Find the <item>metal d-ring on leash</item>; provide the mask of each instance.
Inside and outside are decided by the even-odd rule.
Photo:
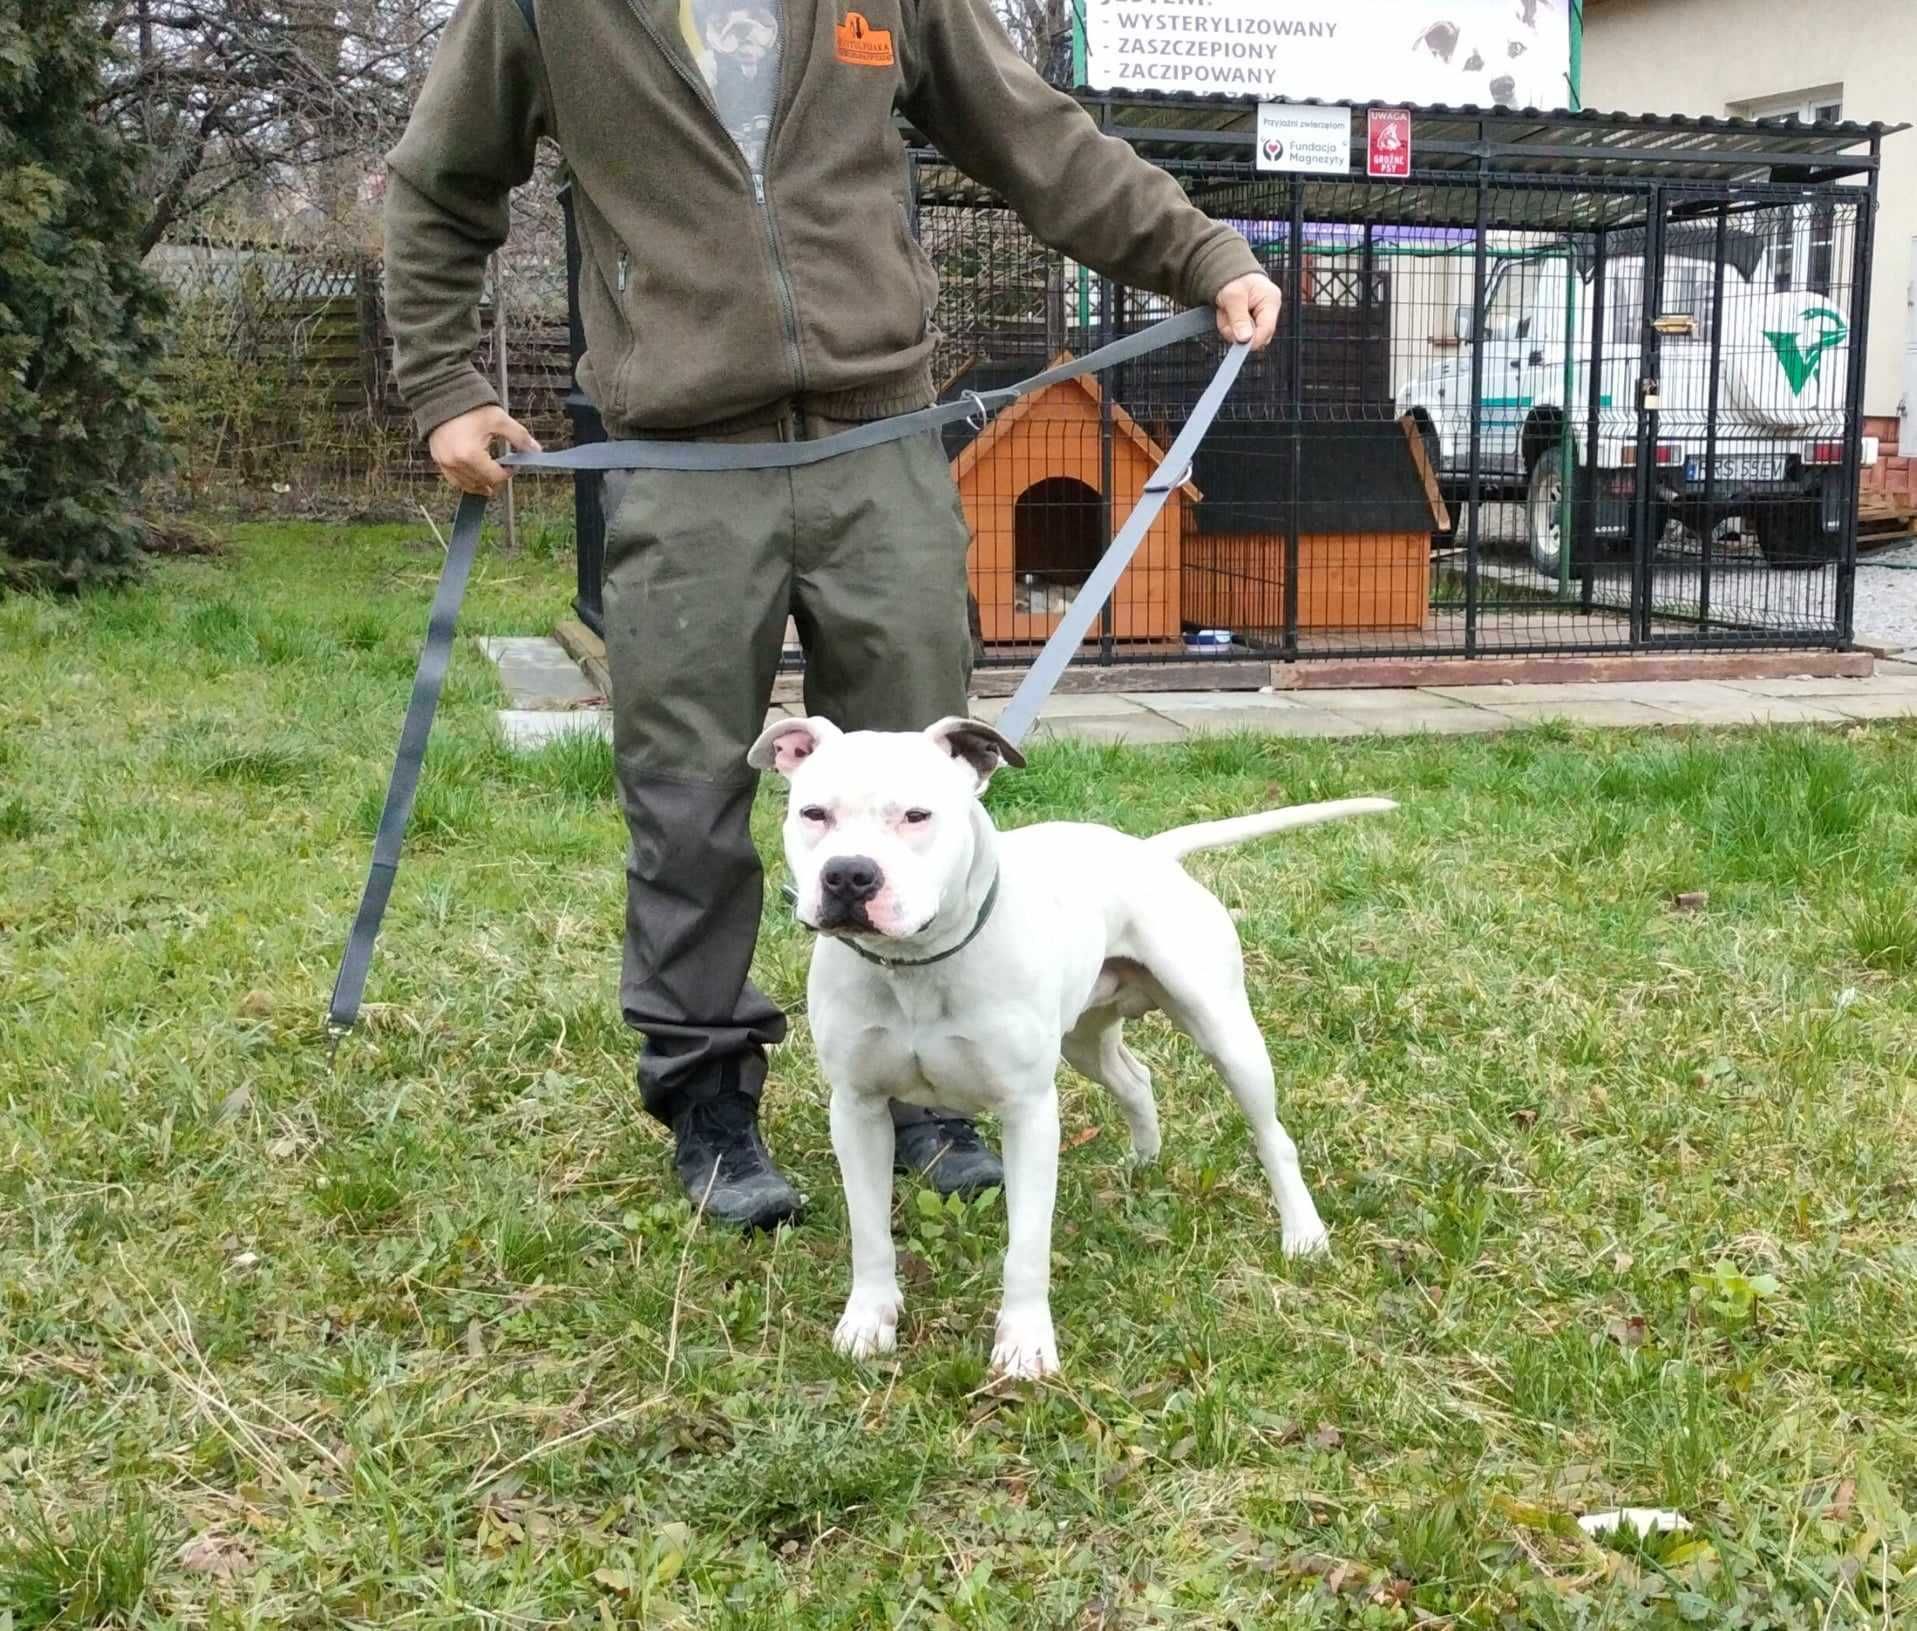
[[[515,470],[572,472],[642,470],[710,472],[801,467],[966,421],[981,429],[989,414],[1031,393],[1214,331],[1211,310],[1198,307],[1005,388],[963,394],[958,401],[858,426],[815,441],[748,443],[638,441],[596,442],[562,451],[510,455],[499,462]],[[433,719],[452,652],[457,612],[475,559],[488,499],[468,494],[460,500],[375,839],[372,862],[329,1003],[328,1031],[333,1052],[357,1021],[378,932],[393,887]],[[1015,744],[1022,740],[1171,494],[1187,479],[1193,458],[1247,357],[1249,346],[1234,343],[1098,566],[1083,585],[999,718],[998,729]]]

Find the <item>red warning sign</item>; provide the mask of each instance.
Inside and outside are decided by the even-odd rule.
[[[1411,167],[1411,123],[1408,109],[1370,109],[1368,115],[1367,173],[1371,177],[1407,177]]]

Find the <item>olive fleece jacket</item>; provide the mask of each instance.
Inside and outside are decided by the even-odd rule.
[[[529,179],[540,138],[556,140],[571,172],[583,255],[581,297],[588,350],[579,378],[614,436],[768,425],[790,410],[844,422],[908,411],[930,402],[937,276],[913,239],[897,110],[969,175],[1004,198],[1048,246],[1118,280],[1198,306],[1258,264],[1241,235],[1193,207],[1176,181],[1140,158],[1020,59],[985,0],[783,0],[785,32],[779,90],[762,175],[757,177],[722,123],[678,23],[679,0],[541,0],[534,34],[516,0],[460,0],[405,135],[390,155],[386,199],[387,302],[400,388],[422,432],[497,398],[473,363],[485,260],[507,238],[509,189]]]

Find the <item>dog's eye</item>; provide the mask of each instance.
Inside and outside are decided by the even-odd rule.
[[[929,810],[916,808],[907,810],[904,814],[904,819],[908,824],[917,825],[925,823],[931,819],[931,814]]]
[[[823,823],[828,820],[828,813],[824,807],[813,805],[803,807],[800,813],[802,818],[808,822]]]

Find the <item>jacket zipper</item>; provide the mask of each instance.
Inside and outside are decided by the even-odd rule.
[[[708,111],[725,147],[730,151],[750,183],[765,233],[767,250],[780,298],[789,363],[795,394],[804,393],[805,375],[799,340],[795,297],[781,254],[762,175],[751,168],[720,117],[709,88],[699,74],[674,53],[643,7],[643,0],[628,0],[629,6],[656,47]],[[768,129],[766,156],[768,163],[783,109],[790,45],[788,38],[780,55],[780,83],[772,125]],[[629,255],[622,253],[622,279]]]
[[[778,287],[788,350],[788,358],[797,387],[802,392],[804,387],[804,369],[800,349],[795,297],[780,252],[763,176],[755,171],[752,177],[754,194],[765,228],[776,283]]]

